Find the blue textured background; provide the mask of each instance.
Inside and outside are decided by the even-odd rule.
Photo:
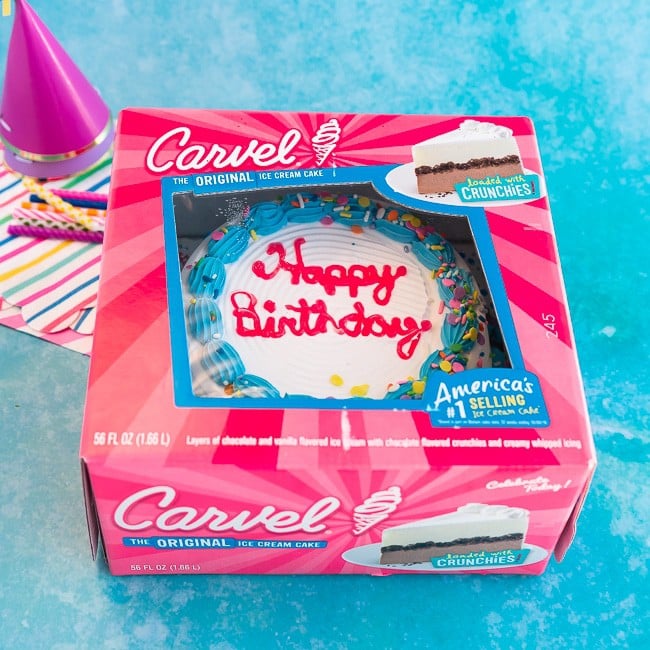
[[[196,576],[115,578],[89,560],[77,455],[88,360],[84,357],[0,327],[0,648],[199,648],[449,648],[640,648],[649,646],[650,484],[650,382],[647,328],[650,299],[648,272],[650,153],[650,4],[636,1],[582,0],[568,3],[506,2],[267,2],[139,0],[32,0],[31,4],[115,111],[128,105],[227,108],[530,115],[536,123],[600,463],[581,518],[577,537],[563,564],[552,563],[540,578],[395,576],[389,578]],[[12,20],[0,20],[0,52],[4,58]]]

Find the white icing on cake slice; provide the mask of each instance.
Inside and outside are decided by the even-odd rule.
[[[417,144],[412,147],[412,154],[415,167],[426,166],[433,167],[446,163],[464,163],[470,160],[489,157],[498,159],[513,155],[519,156],[519,149],[510,129],[487,122],[481,122],[474,120],[465,120],[458,129],[439,135]]]
[[[389,547],[393,546],[404,547],[428,543],[443,544],[465,539],[484,538],[500,538],[510,535],[518,535],[525,536],[528,526],[529,514],[527,510],[500,505],[488,505],[476,503],[472,503],[459,507],[457,511],[388,528],[382,532],[382,547]]]

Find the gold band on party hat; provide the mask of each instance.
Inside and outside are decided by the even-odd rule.
[[[79,149],[61,154],[38,154],[22,150],[14,146],[0,133],[0,139],[7,150],[25,160],[32,162],[59,162],[71,159],[83,154],[95,147],[101,144],[111,135],[113,119],[111,114],[109,113],[108,121],[100,133],[87,145]],[[0,118],[6,130],[11,131],[9,126],[0,116]]]

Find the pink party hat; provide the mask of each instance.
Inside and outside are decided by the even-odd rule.
[[[111,146],[113,137],[113,121],[109,109],[97,91],[85,77],[49,30],[25,0],[15,0],[16,13],[8,50],[5,79],[0,112],[0,138],[6,147],[5,158],[7,165],[19,173],[37,178],[52,178],[70,175],[84,170],[104,155]]]

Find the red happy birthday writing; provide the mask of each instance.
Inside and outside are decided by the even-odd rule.
[[[303,260],[302,249],[305,239],[301,237],[296,239],[293,244],[296,262],[289,262],[286,258],[286,250],[283,244],[276,242],[269,245],[266,251],[268,255],[278,255],[276,266],[269,271],[261,260],[253,263],[252,268],[253,273],[263,279],[270,279],[276,276],[283,269],[291,274],[291,283],[297,285],[302,281],[308,284],[320,284],[327,295],[335,295],[336,289],[340,287],[348,288],[350,297],[357,297],[359,288],[376,285],[373,291],[373,298],[378,305],[386,305],[390,300],[397,279],[406,275],[408,269],[403,265],[396,266],[394,274],[389,264],[384,265],[381,272],[373,265],[364,266],[356,264],[346,267],[336,264],[323,267],[315,265],[306,265]]]
[[[431,322],[427,320],[418,321],[412,317],[389,317],[379,314],[367,313],[363,302],[354,301],[350,314],[337,318],[330,314],[325,301],[319,299],[310,304],[305,298],[300,298],[297,305],[283,305],[288,314],[276,315],[277,304],[271,300],[266,300],[260,305],[256,297],[245,291],[236,291],[230,296],[237,335],[245,337],[281,338],[287,334],[311,336],[333,332],[352,337],[376,337],[397,339],[397,355],[405,360],[412,357],[423,332],[431,330]],[[380,270],[374,265],[353,264],[348,267],[337,264],[325,266],[307,265],[303,258],[302,248],[306,240],[298,237],[293,243],[295,262],[287,260],[287,251],[282,243],[274,242],[267,247],[266,252],[269,256],[278,256],[268,268],[260,259],[252,264],[252,272],[261,279],[270,280],[283,271],[289,272],[292,284],[320,285],[328,296],[334,296],[338,289],[347,289],[351,298],[357,298],[361,287],[372,287],[372,297],[376,304],[384,306],[390,302],[397,280],[407,274],[407,266],[401,265],[393,268],[386,263]]]
[[[398,316],[389,320],[378,314],[366,314],[362,303],[355,302],[351,313],[337,320],[329,314],[325,302],[319,299],[310,305],[304,298],[299,299],[298,305],[284,305],[287,310],[296,314],[296,316],[273,316],[277,305],[271,300],[266,300],[262,307],[267,313],[264,321],[257,310],[258,302],[254,295],[244,291],[238,291],[231,294],[237,334],[243,337],[279,338],[288,333],[298,336],[304,335],[313,336],[326,333],[328,330],[352,337],[367,336],[397,338],[397,353],[400,358],[407,359],[412,357],[423,332],[428,331],[431,327],[430,321],[424,320],[419,324],[413,317],[407,317],[402,321]]]

